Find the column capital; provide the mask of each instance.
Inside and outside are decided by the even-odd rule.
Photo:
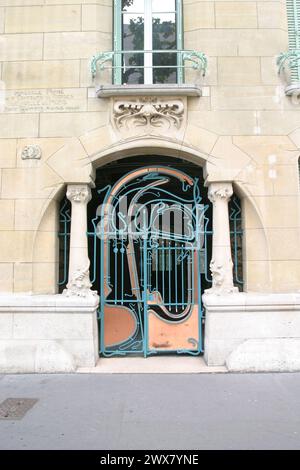
[[[66,195],[69,201],[70,199],[71,203],[77,203],[88,204],[88,203],[91,199],[91,190],[89,185],[87,184],[69,184],[67,187],[67,191]]]
[[[213,203],[214,203],[218,200],[225,200],[227,203],[233,194],[233,190],[232,183],[230,182],[214,182],[209,184],[208,195],[209,200]]]

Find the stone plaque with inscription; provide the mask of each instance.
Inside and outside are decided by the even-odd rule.
[[[85,111],[87,104],[86,91],[83,89],[49,89],[43,90],[30,90],[6,91],[4,112],[11,113],[30,113],[53,112],[76,112]]]

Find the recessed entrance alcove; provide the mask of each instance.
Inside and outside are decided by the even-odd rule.
[[[182,159],[164,156],[147,155],[116,160],[98,169],[87,212],[88,231],[89,271],[92,289],[98,292],[100,299],[98,314],[99,330],[99,357],[111,358],[116,357],[184,356],[200,356],[204,353],[205,313],[202,302],[202,295],[212,284],[210,265],[212,254],[212,204],[208,197],[201,167]],[[234,282],[242,291],[242,247],[241,212],[238,198],[234,196],[230,203],[231,238],[234,261]],[[64,290],[68,281],[69,238],[71,215],[70,203],[66,197],[61,203],[60,216],[60,291]]]

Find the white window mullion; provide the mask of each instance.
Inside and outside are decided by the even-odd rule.
[[[152,1],[145,0],[145,13],[144,44],[144,49],[147,51],[152,51],[153,47],[152,19]],[[152,67],[153,63],[153,56],[152,52],[146,52],[144,55],[144,84],[153,84],[153,71]]]

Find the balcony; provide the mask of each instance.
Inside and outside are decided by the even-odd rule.
[[[190,50],[125,50],[119,51],[102,52],[92,58],[91,65],[91,71],[96,87],[96,93],[99,98],[116,96],[137,95],[149,96],[153,95],[184,96],[201,96],[202,80],[205,75],[207,68],[207,56],[203,53]]]
[[[285,93],[288,96],[300,96],[300,49],[293,49],[286,52],[280,54],[277,59],[278,70],[279,74],[284,75],[284,79],[288,85],[286,86]]]

